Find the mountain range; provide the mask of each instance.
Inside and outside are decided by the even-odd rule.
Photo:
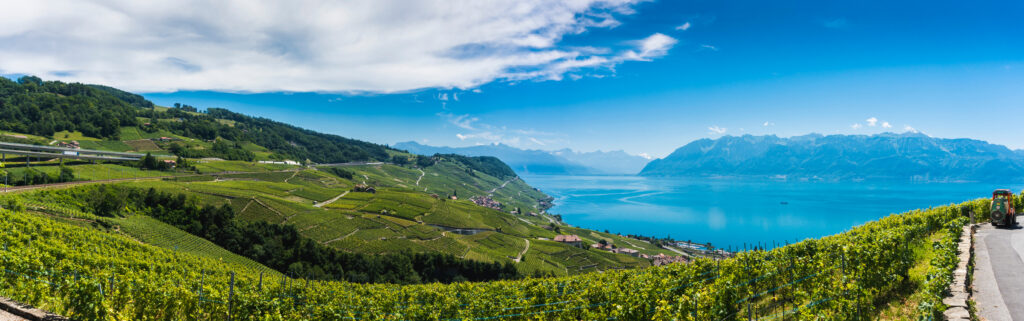
[[[554,151],[532,150],[525,150],[503,144],[480,145],[465,147],[440,147],[424,145],[412,141],[397,143],[391,147],[422,155],[445,154],[456,154],[468,156],[491,156],[499,158],[506,163],[515,171],[520,174],[598,175],[637,174],[649,160],[643,157],[628,154],[623,151],[611,151],[579,152],[568,149]]]
[[[679,148],[665,158],[653,160],[639,174],[646,176],[751,176],[824,179],[834,180],[885,179],[908,179],[922,181],[1020,181],[1024,175],[1024,151],[973,139],[948,139],[931,137],[920,133],[884,133],[873,135],[826,135],[814,134],[784,138],[774,136],[726,136],[716,139],[699,139]]]

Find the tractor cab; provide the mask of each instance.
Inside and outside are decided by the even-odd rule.
[[[991,221],[994,226],[1013,226],[1017,224],[1013,200],[1014,194],[1009,190],[1004,189],[994,190],[991,203]]]

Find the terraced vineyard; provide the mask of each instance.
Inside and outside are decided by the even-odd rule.
[[[431,178],[460,175],[442,170],[466,173],[467,169],[457,164],[440,163],[423,171],[391,165],[351,166],[346,168],[354,173],[351,180],[324,171],[293,166],[224,161],[208,161],[200,164],[214,173],[174,177],[166,179],[118,183],[124,186],[190,195],[206,206],[231,205],[237,218],[245,222],[262,222],[294,226],[303,236],[345,252],[371,254],[408,252],[419,253],[443,253],[481,262],[514,262],[525,249],[526,240],[544,243],[541,239],[553,239],[551,217],[518,215],[479,206],[468,201],[447,199],[446,194],[429,193],[430,189],[448,189]],[[522,273],[564,275],[606,270],[649,266],[649,260],[595,250],[577,249],[563,243],[547,243],[527,252],[517,265]],[[521,183],[506,183],[482,173],[474,173],[475,178],[462,186],[460,194],[505,190],[514,191],[520,203],[536,202],[547,197]],[[166,233],[166,226],[154,225],[151,232],[134,215],[125,220],[103,218],[108,224],[123,225],[122,229],[142,241],[153,240],[155,245],[165,246],[167,241],[156,236]],[[574,228],[558,223],[565,231],[580,234],[587,244],[604,240],[622,247],[632,247],[646,254],[675,253],[661,248],[634,246],[621,236]],[[29,193],[23,196],[34,202],[44,202],[53,207],[83,210],[88,207],[80,201],[71,199],[47,200],[52,194]],[[394,182],[376,185],[376,193],[354,192],[352,187],[364,183]],[[425,186],[429,192],[402,187],[405,180]],[[211,249],[209,256],[226,257],[224,252]],[[454,229],[468,229],[477,235],[462,235]],[[161,173],[165,172],[134,170],[140,173]],[[202,254],[203,248],[197,248],[194,253]],[[75,165],[79,167],[114,165]],[[519,198],[521,194],[538,195]]]
[[[82,320],[149,319],[174,320],[253,320],[262,319],[313,320],[416,320],[555,319],[588,320],[621,319],[625,320],[658,319],[738,320],[755,317],[833,320],[868,320],[878,313],[879,304],[898,299],[890,296],[913,265],[910,244],[945,229],[958,230],[967,220],[960,215],[963,205],[984,211],[985,199],[958,205],[913,211],[871,222],[838,235],[793,244],[769,251],[740,252],[735,258],[716,261],[702,259],[689,264],[551,278],[490,282],[399,286],[312,281],[261,274],[244,265],[143,244],[120,234],[81,227],[26,213],[0,210],[0,242],[4,242],[0,263],[5,269],[0,278],[0,294]],[[917,312],[926,317],[942,307],[940,303],[923,307]],[[948,282],[947,277],[936,277],[927,282]],[[952,274],[940,265],[937,276]],[[542,243],[530,249],[547,250]],[[489,240],[496,245],[509,240]]]
[[[119,231],[144,243],[179,252],[207,258],[227,263],[245,268],[249,272],[258,273],[262,272],[272,276],[280,275],[280,273],[251,260],[228,251],[205,239],[187,233],[175,227],[149,217],[140,215],[134,215],[129,217],[116,219],[107,218],[103,219],[106,224],[117,226]]]

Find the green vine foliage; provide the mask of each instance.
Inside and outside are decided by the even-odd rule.
[[[932,243],[935,255],[930,262],[926,276],[925,299],[920,302],[918,308],[918,320],[941,320],[947,307],[942,303],[942,298],[949,294],[948,289],[954,278],[953,272],[959,263],[958,252],[958,245],[963,227],[969,219],[961,217],[944,225],[947,232],[941,240]]]
[[[258,270],[146,245],[116,233],[99,231],[24,212],[0,210],[0,268],[0,294],[81,320],[228,320],[263,320],[742,320],[753,319],[832,320],[869,320],[877,316],[879,303],[905,280],[914,262],[909,243],[922,240],[939,229],[959,229],[966,221],[961,216],[961,206],[985,207],[985,199],[971,202],[892,215],[829,237],[808,240],[767,251],[746,251],[721,261],[702,259],[693,262],[634,270],[617,270],[565,277],[443,284],[396,285],[304,280],[262,273]],[[927,291],[932,295],[921,308],[922,315],[941,310],[941,295],[950,282],[950,266],[955,266],[955,240],[948,238],[936,243],[940,250],[929,272]]]

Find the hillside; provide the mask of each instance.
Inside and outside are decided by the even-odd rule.
[[[603,152],[599,151],[582,153],[566,149],[555,151],[531,150],[525,150],[502,144],[472,146],[464,147],[441,147],[424,145],[412,141],[398,143],[391,147],[419,155],[448,154],[456,154],[470,156],[490,156],[499,158],[506,163],[519,174],[564,175],[630,175],[635,174],[641,170],[648,160],[642,157],[627,154],[622,151]]]
[[[8,107],[0,120],[0,141],[56,146],[78,145],[88,149],[152,153],[157,161],[118,163],[33,158],[30,167],[25,157],[8,154],[2,171],[10,184],[22,189],[18,197],[39,213],[123,234],[145,243],[185,253],[237,262],[263,270],[322,279],[341,279],[357,282],[419,283],[516,278],[526,275],[561,275],[649,266],[649,260],[609,251],[587,250],[590,244],[602,242],[648,255],[676,255],[674,251],[622,236],[571,227],[546,212],[553,199],[523,182],[511,168],[495,157],[473,157],[451,154],[419,156],[356,140],[313,132],[286,124],[212,108],[203,114],[192,106],[158,107],[140,97],[108,87],[25,79],[0,83],[6,90],[0,101]],[[108,106],[127,116],[114,118],[118,127],[108,135],[82,133],[83,123],[41,129],[32,114],[60,118],[58,111],[82,112],[81,122],[88,123],[90,114],[105,114]],[[583,241],[579,246],[551,241],[557,234],[577,234]],[[32,190],[33,185],[65,183],[59,190]],[[100,180],[109,185],[73,185]]]
[[[951,282],[956,262],[958,236],[967,219],[961,216],[962,207],[985,212],[986,199],[889,216],[844,233],[815,240],[806,240],[771,250],[752,250],[721,260],[700,259],[690,264],[675,264],[638,270],[617,270],[564,277],[450,284],[363,284],[340,281],[319,281],[267,273],[236,262],[143,244],[115,228],[98,229],[86,221],[35,214],[18,205],[19,196],[5,196],[0,214],[0,239],[4,244],[0,259],[6,273],[0,274],[0,294],[84,321],[121,319],[212,320],[393,320],[396,316],[406,319],[545,319],[578,320],[613,319],[629,320],[700,319],[717,320],[742,315],[849,320],[856,315],[873,319],[892,306],[905,316],[926,319],[942,315],[941,291]],[[913,305],[903,303],[910,294],[920,292]]]
[[[811,135],[782,138],[774,136],[727,136],[717,139],[701,139],[681,147],[665,158],[652,161],[642,170],[641,175],[656,176],[745,176],[851,180],[864,179],[907,179],[923,181],[996,181],[1019,180],[1024,174],[1024,156],[1005,147],[969,139],[941,139],[917,133],[894,134],[885,133],[874,135]]]
[[[169,150],[176,144],[175,153],[188,157],[215,157],[233,160],[276,159],[308,160],[320,163],[333,163],[359,161],[386,161],[390,156],[385,146],[312,131],[262,118],[255,118],[212,107],[207,113],[197,113],[194,108],[166,108],[155,106],[140,96],[104,86],[44,81],[35,77],[22,77],[16,82],[0,76],[0,131],[15,132],[5,138],[21,138],[26,134],[45,139],[66,140],[84,140],[82,147],[123,151],[140,151]],[[143,141],[161,137],[180,140],[158,148]]]

